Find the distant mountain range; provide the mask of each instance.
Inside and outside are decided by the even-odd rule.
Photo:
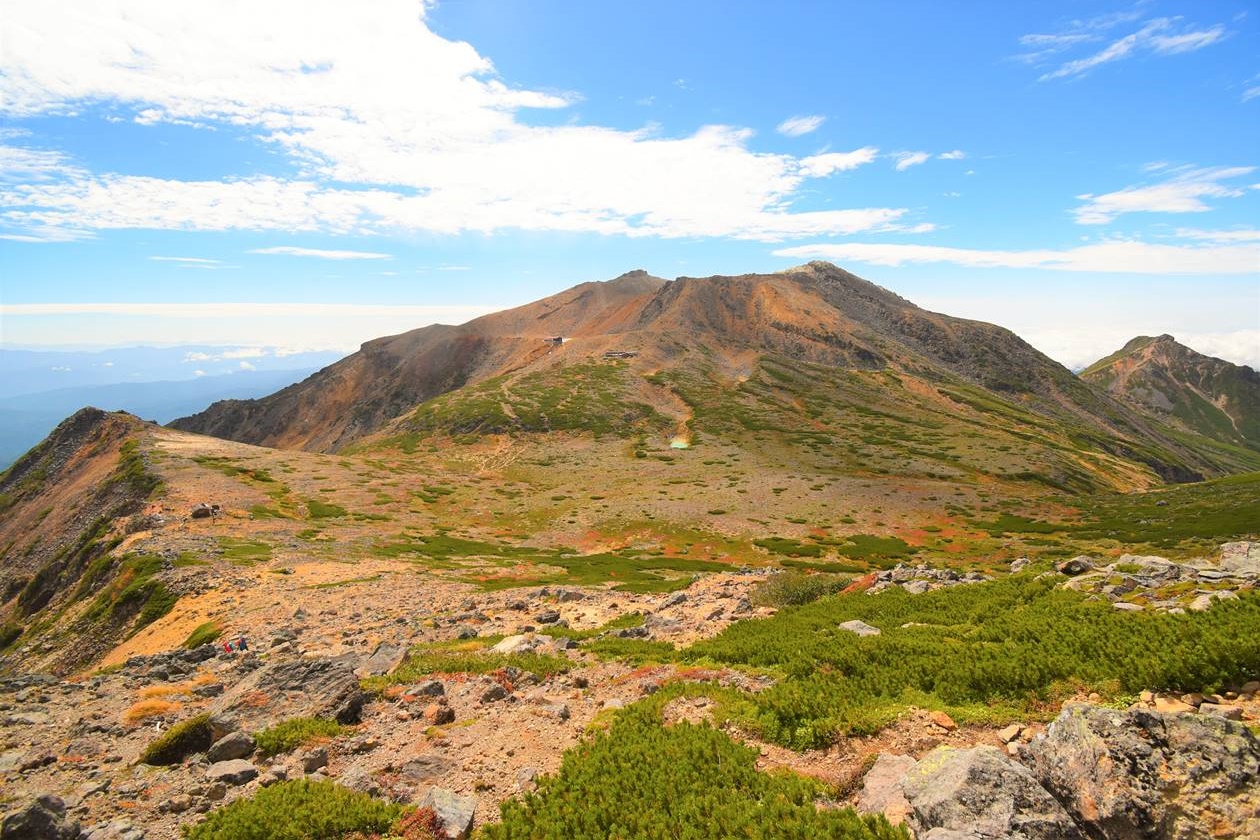
[[[44,392],[0,398],[0,469],[5,468],[42,439],[67,416],[86,406],[93,406],[107,410],[125,410],[140,417],[162,423],[201,409],[218,400],[263,396],[312,374],[311,367],[268,371],[247,371],[175,381],[138,382],[63,388]]]
[[[293,352],[265,345],[237,346],[182,345],[170,347],[150,347],[144,346],[89,350],[44,349],[38,350],[0,349],[0,398],[71,388],[126,383],[187,380],[239,372],[306,369],[318,369],[341,358],[345,353],[334,351]]]

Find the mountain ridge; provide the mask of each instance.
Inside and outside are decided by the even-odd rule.
[[[444,421],[428,417],[409,423],[419,405],[472,388],[479,396],[458,408],[452,430],[525,431],[582,430],[586,398],[568,400],[569,415],[558,421],[553,416],[564,395],[545,391],[590,392],[582,371],[610,356],[628,361],[627,370],[602,386],[600,428],[632,433],[624,419],[635,418],[640,432],[669,437],[671,427],[686,428],[693,412],[672,388],[650,387],[653,374],[702,375],[708,387],[729,390],[748,378],[765,360],[824,367],[810,375],[827,383],[843,371],[886,371],[931,391],[955,381],[979,388],[1005,406],[985,410],[1026,415],[1023,422],[1055,426],[1059,442],[1139,464],[1163,481],[1191,481],[1245,467],[1250,459],[1172,436],[1160,423],[1107,396],[1003,327],[927,311],[894,293],[827,262],[814,262],[775,273],[662,279],[637,269],[610,280],[584,283],[538,301],[454,326],[437,325],[364,343],[360,351],[267,398],[217,403],[199,414],[173,421],[171,427],[260,445],[335,453],[390,430],[407,434],[439,429]],[[523,406],[538,422],[512,422],[516,410],[495,395],[524,376],[535,394]],[[477,417],[491,415],[500,419],[484,424]]]

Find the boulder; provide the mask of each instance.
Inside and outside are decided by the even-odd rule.
[[[392,672],[402,661],[406,653],[406,646],[401,644],[382,642],[375,649],[372,654],[359,665],[354,672],[359,678],[384,675]]]
[[[449,790],[435,787],[428,791],[419,806],[423,808],[431,808],[437,815],[445,836],[449,840],[463,840],[468,837],[471,830],[476,804],[475,797],[459,795]]]
[[[228,785],[241,785],[250,781],[259,775],[257,767],[247,761],[240,759],[235,759],[211,764],[206,771],[206,778],[213,782],[221,782]]]
[[[255,747],[255,739],[247,733],[241,731],[237,731],[229,734],[213,743],[207,752],[206,759],[212,763],[235,759],[245,758],[253,754]]]
[[[538,643],[534,637],[524,634],[520,634],[506,637],[491,648],[491,653],[502,654],[511,654],[528,653],[534,650]]]
[[[859,620],[855,619],[838,624],[839,628],[853,633],[860,636],[871,636],[880,635],[880,630]]]
[[[1198,706],[1199,714],[1212,715],[1236,721],[1242,721],[1242,708],[1235,705],[1204,702]]]
[[[910,807],[909,822],[919,836],[949,837],[954,835],[929,833],[941,829],[988,840],[1085,840],[1087,836],[1078,829],[1065,809],[1042,787],[1028,770],[992,746],[979,746],[964,750],[943,746],[932,751],[902,778],[901,785]]]
[[[300,759],[301,766],[304,773],[309,774],[322,770],[328,766],[328,750],[324,747],[316,747],[305,753]]]
[[[559,612],[555,610],[546,610],[534,616],[534,620],[539,624],[554,624],[558,622],[561,617]]]
[[[1041,784],[1059,800],[1093,839],[1122,840],[1260,836],[1260,742],[1243,724],[1213,716],[1188,713],[1162,713],[1139,708],[1123,711],[1083,704],[1068,704],[1052,724],[1021,750],[1021,757]]]
[[[345,724],[357,723],[366,697],[355,675],[351,657],[323,657],[271,663],[260,668],[238,682],[215,702],[212,711],[217,714],[230,713],[240,717],[243,728],[257,728],[281,718],[298,717],[324,717]],[[264,705],[257,703],[261,694],[269,701]]]
[[[443,683],[437,680],[430,679],[410,686],[404,690],[402,695],[404,699],[411,699],[419,697],[436,697],[445,695],[445,689]]]
[[[863,779],[863,785],[856,803],[857,809],[864,813],[882,813],[894,825],[903,823],[911,810],[901,785],[901,779],[918,764],[911,756],[891,754],[881,754]]]
[[[1093,570],[1094,566],[1092,558],[1084,555],[1081,555],[1062,562],[1056,565],[1056,570],[1064,575],[1075,576]]]
[[[77,840],[80,834],[80,827],[77,822],[66,818],[66,806],[62,799],[52,794],[41,794],[5,816],[0,824],[0,839],[5,840]]]
[[[930,590],[930,585],[928,581],[922,580],[916,580],[902,584],[902,588],[908,593],[914,595],[926,593]]]
[[[1220,548],[1220,568],[1242,577],[1260,577],[1260,543],[1243,541],[1222,544]]]

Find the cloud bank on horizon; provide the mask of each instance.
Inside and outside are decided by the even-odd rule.
[[[625,73],[605,76],[580,56],[501,38],[467,6],[386,0],[366,6],[323,0],[178,5],[147,0],[79,3],[73,16],[35,0],[7,0],[0,40],[0,254],[15,271],[2,311],[7,341],[80,330],[85,317],[114,318],[120,330],[144,330],[143,311],[108,304],[153,304],[152,317],[178,303],[270,304],[278,300],[478,307],[519,302],[559,288],[528,276],[611,277],[632,263],[771,269],[813,257],[878,268],[875,281],[935,299],[950,288],[973,302],[981,286],[997,301],[1013,286],[1071,274],[1097,276],[1139,295],[1141,278],[1182,277],[1165,315],[1202,303],[1201,285],[1236,290],[1246,305],[1221,312],[1232,359],[1260,365],[1260,179],[1245,128],[1260,126],[1254,62],[1257,23],[1242,0],[1171,9],[1148,2],[1070,20],[1045,19],[1026,8],[961,29],[947,17],[909,23],[892,10],[835,11],[810,34],[787,12],[719,32],[724,39],[774,40],[777,25],[802,42],[801,55],[777,56],[748,77],[705,36],[718,26],[715,9],[642,8],[638,16],[666,15],[695,45],[693,64],[663,48]],[[1145,125],[1161,103],[1218,130],[1152,138]],[[923,44],[922,64],[900,68],[879,41],[887,32]],[[825,22],[846,33],[846,53],[809,57],[804,41],[825,36]],[[562,30],[562,3],[531,8],[533,32]],[[925,41],[952,24],[973,66]],[[372,309],[346,309],[363,319],[336,346],[370,339]],[[217,279],[170,295],[174,273]],[[1080,352],[1108,353],[1098,337]],[[871,70],[859,81],[843,61]],[[1002,281],[969,279],[978,270]],[[938,117],[953,111],[959,128]]]

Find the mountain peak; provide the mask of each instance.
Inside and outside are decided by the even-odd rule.
[[[1250,368],[1205,355],[1176,341],[1171,334],[1155,336],[1138,336],[1129,341],[1118,351],[1096,362],[1080,373],[1081,378],[1108,391],[1113,396],[1145,413],[1161,420],[1224,442],[1260,449],[1260,376]]]

